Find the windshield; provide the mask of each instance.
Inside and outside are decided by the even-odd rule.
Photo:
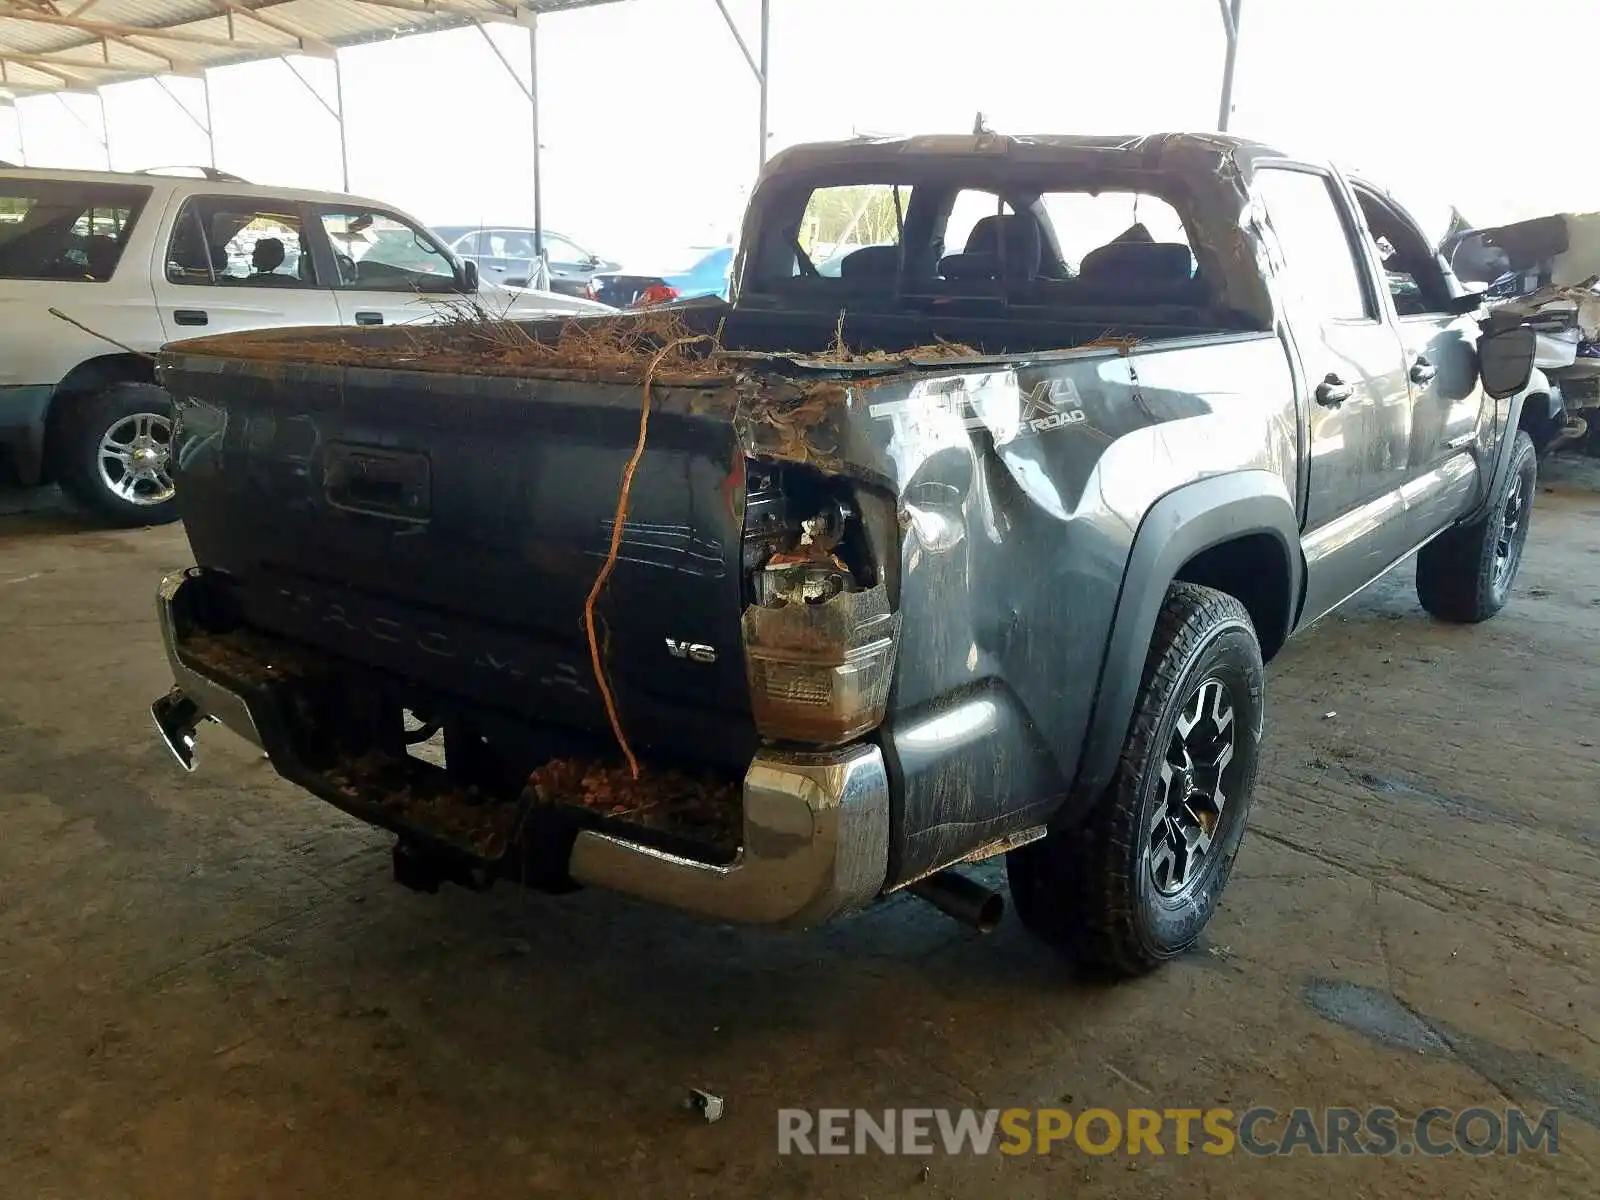
[[[9,179],[0,181],[0,278],[69,281],[104,282],[110,279],[151,189],[133,185]]]

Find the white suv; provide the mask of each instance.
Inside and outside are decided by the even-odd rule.
[[[439,299],[475,293],[485,310],[517,317],[610,310],[574,297],[478,283],[475,265],[456,259],[424,226],[390,206],[344,195],[277,189],[217,178],[8,169],[0,171],[0,450],[26,485],[56,479],[79,501],[118,525],[157,524],[177,517],[166,453],[171,430],[171,400],[155,385],[150,355],[169,340],[266,327],[427,322],[450,310]]]

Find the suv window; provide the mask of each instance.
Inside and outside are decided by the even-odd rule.
[[[108,281],[118,265],[128,238],[149,196],[150,188],[132,185],[40,180],[0,180],[0,278],[100,282]]]
[[[1329,319],[1374,320],[1376,316],[1355,257],[1355,245],[1332,189],[1332,179],[1320,173],[1284,168],[1259,169],[1254,180],[1283,255],[1289,284],[1318,316]]]
[[[338,210],[322,212],[320,219],[330,241],[339,272],[338,286],[345,289],[406,292],[443,292],[453,290],[456,280],[456,267],[449,255],[425,231],[393,215],[376,210]]]
[[[239,197],[195,197],[186,201],[175,223],[168,249],[166,274],[169,281],[177,284],[300,288],[317,286],[317,278],[299,207],[290,201]]]

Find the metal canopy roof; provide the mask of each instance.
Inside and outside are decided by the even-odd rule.
[[[297,53],[329,58],[340,47],[485,22],[526,22],[531,15],[584,8],[614,0],[0,0],[0,89],[20,95],[94,89],[107,84],[168,74],[200,76],[204,69]]]

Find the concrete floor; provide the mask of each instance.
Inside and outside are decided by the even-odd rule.
[[[1137,984],[1107,987],[1077,981],[1010,924],[985,940],[906,898],[810,934],[775,936],[705,925],[607,895],[410,894],[388,881],[388,839],[295,791],[220,730],[203,739],[201,772],[184,778],[153,738],[146,706],[168,684],[150,606],[157,576],[188,561],[181,531],[91,532],[60,506],[12,497],[0,534],[0,786],[0,1195],[22,1197],[216,1196],[923,1197],[1415,1196],[1595,1196],[1600,1146],[1600,805],[1600,493],[1571,472],[1540,498],[1516,596],[1505,614],[1482,628],[1448,628],[1422,615],[1404,569],[1297,640],[1271,669],[1269,751],[1239,867],[1205,947]],[[1429,1105],[1561,1107],[1559,1156],[1362,1160],[1091,1156],[1069,1148],[1042,1158],[779,1158],[775,1110],[788,1106],[1246,1107],[1256,1105],[1390,1105],[1411,1117]],[[726,1096],[726,1118],[710,1126],[678,1107],[689,1084]]]

